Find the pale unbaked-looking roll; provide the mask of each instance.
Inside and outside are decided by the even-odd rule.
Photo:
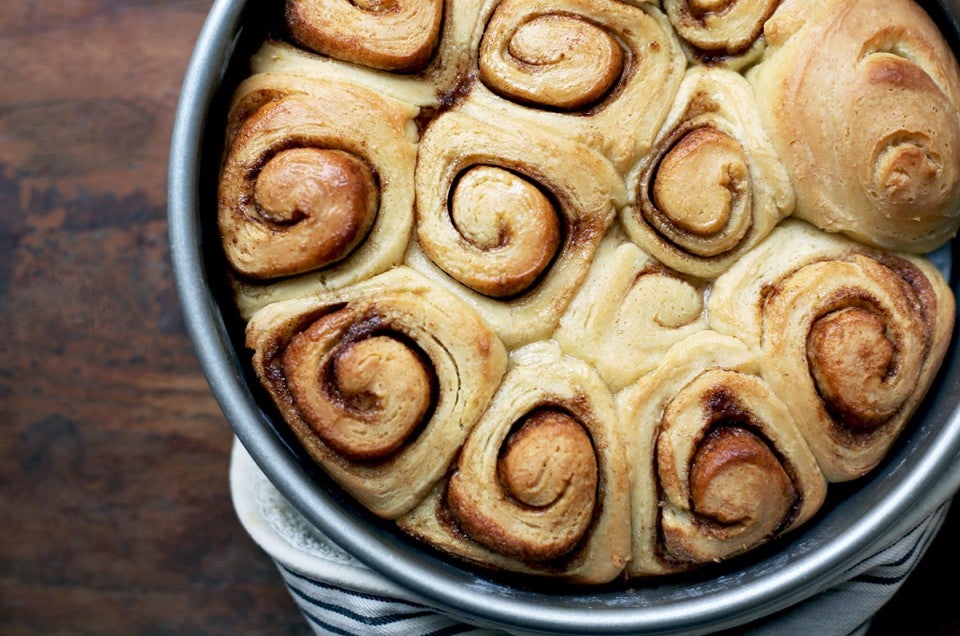
[[[828,235],[799,220],[789,220],[773,231],[768,238],[717,280],[707,303],[712,328],[743,339],[760,356],[762,375],[787,404],[829,481],[842,481],[860,477],[876,466],[895,442],[929,388],[950,342],[955,312],[954,296],[939,271],[927,259],[871,249],[839,235]]]
[[[733,71],[699,66],[687,71],[674,104],[650,152],[626,175],[630,202],[620,214],[624,230],[639,245],[668,266],[685,273],[709,279],[720,274],[794,209],[794,195],[790,180],[762,126],[750,86],[743,77]]]
[[[552,576],[581,583],[606,583],[622,573],[630,553],[630,528],[627,469],[612,396],[589,364],[563,354],[555,344],[548,341],[525,346],[511,354],[511,367],[486,412],[468,437],[447,484],[439,484],[425,502],[397,521],[400,528],[452,554],[495,569]]]
[[[247,346],[253,350],[253,368],[282,415],[309,454],[337,482],[376,515],[393,519],[416,506],[444,474],[500,383],[508,362],[503,345],[470,308],[411,270],[401,267],[341,290],[315,296],[274,303],[257,313],[247,325]]]
[[[240,312],[246,319],[265,304],[362,281],[399,263],[409,240],[413,221],[414,173],[416,158],[416,108],[353,84],[269,73],[252,76],[237,89],[231,113],[227,149],[220,180],[218,217],[224,252],[235,274],[234,285]]]
[[[955,57],[928,15],[912,0],[786,0],[768,22],[765,30],[768,47],[763,60],[748,73],[759,103],[762,120],[791,175],[797,191],[797,216],[829,232],[842,232],[862,242],[889,249],[919,253],[936,248],[954,236],[960,224],[960,74]]]
[[[623,182],[606,159],[588,147],[528,126],[524,121],[500,117],[496,112],[473,110],[470,115],[455,108],[434,119],[422,134],[416,171],[416,241],[412,243],[405,262],[444,285],[475,306],[510,348],[549,336],[585,276],[596,248],[614,219],[614,205],[624,201]]]
[[[611,231],[601,244],[587,277],[564,315],[553,337],[566,352],[593,365],[614,392],[635,381],[642,375],[654,369],[671,346],[693,333],[707,327],[704,296],[705,286],[683,277],[658,262],[616,231]]]
[[[758,546],[806,522],[820,507],[826,494],[826,482],[784,402],[759,375],[760,368],[754,354],[739,340],[710,331],[702,331],[673,346],[656,370],[616,396],[630,471],[633,530],[633,551],[628,574],[638,576],[675,572],[726,559]]]

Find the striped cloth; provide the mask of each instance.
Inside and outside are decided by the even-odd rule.
[[[283,580],[312,630],[319,635],[409,636],[502,635],[508,632],[490,630],[463,623],[430,606],[427,602],[376,573],[342,551],[299,514],[271,484],[239,442],[235,441],[231,460],[230,475],[232,498],[240,521],[253,539],[275,561]],[[890,545],[846,571],[833,586],[794,606],[754,624],[743,626],[736,633],[752,636],[817,635],[824,636],[864,635],[868,630],[871,617],[893,596],[924,554],[945,519],[949,503],[946,493],[938,507]]]

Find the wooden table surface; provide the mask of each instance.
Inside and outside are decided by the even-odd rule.
[[[0,449],[0,634],[304,634],[309,632],[272,564],[242,530],[233,512],[226,478],[232,435],[201,374],[179,312],[168,255],[165,186],[170,133],[182,75],[211,0],[30,0],[0,4],[0,325],[5,334],[0,357],[0,420],[5,428]],[[954,512],[920,567],[878,619],[872,634],[960,634],[960,609],[956,597],[958,513]]]

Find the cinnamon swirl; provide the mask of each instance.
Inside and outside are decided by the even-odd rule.
[[[729,70],[695,67],[685,77],[672,110],[650,153],[628,175],[631,202],[621,214],[623,227],[632,239],[664,263],[682,272],[702,277],[712,277],[722,272],[793,210],[794,194],[787,175],[760,123],[750,86],[741,76]]]
[[[873,250],[839,236],[825,234],[800,221],[788,221],[716,281],[708,305],[711,325],[720,331],[743,338],[760,356],[763,376],[788,406],[830,481],[850,480],[866,473],[884,457],[929,388],[950,341],[955,311],[954,297],[939,271],[926,259]]]
[[[685,57],[666,17],[648,2],[634,6],[614,0],[505,0],[491,3],[480,19],[486,17],[478,57],[479,82],[472,86],[464,109],[474,104],[497,111],[501,118],[524,120],[530,128],[553,128],[558,136],[578,140],[602,152],[623,170],[649,147],[672,102],[684,70]]]
[[[410,511],[442,476],[498,386],[505,370],[506,354],[502,344],[470,308],[407,268],[398,268],[350,287],[317,296],[274,303],[256,313],[247,326],[247,345],[254,351],[253,366],[280,412],[312,457],[341,485],[375,514],[391,519]]]
[[[956,234],[960,221],[960,169],[957,158],[960,145],[960,67],[934,24],[918,5],[909,0],[787,0],[767,24],[768,52],[750,74],[764,124],[789,171],[797,192],[797,216],[827,231],[844,233],[864,243],[888,249],[919,253],[937,248]]]
[[[612,397],[596,373],[582,361],[563,355],[555,344],[542,341],[517,350],[511,355],[511,368],[477,426],[471,431],[447,484],[437,486],[430,497],[408,515],[397,520],[401,528],[463,558],[500,569],[535,574],[548,574],[577,582],[601,583],[610,581],[622,572],[629,555],[629,511],[626,464],[621,441],[616,432],[616,415]]]
[[[739,70],[757,61],[764,51],[765,41],[763,34],[764,25],[782,0],[663,0],[664,8],[672,24],[682,39],[689,59],[693,62],[724,66]]]
[[[549,336],[586,273],[594,251],[613,220],[615,203],[624,201],[622,182],[605,158],[574,141],[565,140],[513,120],[500,121],[493,113],[476,111],[471,114],[455,110],[435,118],[426,129],[420,142],[416,178],[416,241],[407,256],[407,264],[430,275],[475,305],[509,347]]]
[[[290,42],[277,39],[268,41],[254,59],[254,71],[275,70],[311,75],[318,71],[361,84],[420,106],[438,106],[453,94],[475,60],[478,47],[478,20],[484,4],[483,0],[405,0],[345,2],[341,0],[287,0],[285,9]]]
[[[252,76],[237,92],[231,118],[231,138],[220,178],[218,222],[227,259],[238,276],[235,284],[241,313],[247,318],[267,303],[361,281],[400,262],[409,239],[413,218],[413,176],[416,159],[415,130],[411,128],[416,109],[351,84],[274,74]]]
[[[627,440],[627,454],[630,467],[633,526],[633,556],[628,568],[631,575],[660,574],[685,570],[701,564],[723,560],[757,546],[804,523],[820,508],[826,493],[825,481],[788,408],[769,384],[760,377],[756,357],[739,340],[704,330],[673,346],[655,371],[618,395],[623,439]]]

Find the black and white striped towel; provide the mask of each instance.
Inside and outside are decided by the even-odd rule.
[[[498,635],[505,634],[460,622],[429,606],[427,602],[376,573],[342,551],[300,515],[271,484],[239,442],[235,440],[230,471],[231,490],[236,511],[248,534],[275,560],[283,580],[313,631],[319,635],[409,636]],[[752,636],[810,635],[831,636],[863,635],[868,629],[871,617],[891,598],[923,555],[945,519],[950,491],[943,494],[944,501],[930,514],[911,525],[902,536],[876,554],[846,571],[830,588],[759,623],[747,626],[740,633]]]

